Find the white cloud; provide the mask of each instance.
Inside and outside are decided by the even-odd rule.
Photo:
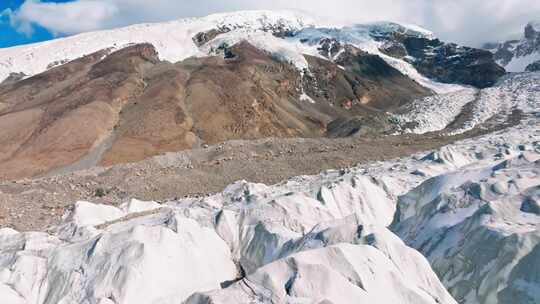
[[[69,35],[103,28],[106,23],[118,13],[118,9],[114,4],[103,1],[79,1],[63,3],[41,2],[38,0],[27,0],[15,11],[7,10],[3,12],[10,17],[10,23],[19,31],[26,34],[32,34],[32,24],[36,24],[48,29],[55,34],[65,34]]]
[[[477,45],[486,41],[502,40],[521,31],[527,22],[540,17],[540,1],[536,0],[357,0],[255,0],[78,0],[66,3],[44,3],[37,0],[27,0],[19,10],[10,13],[12,23],[21,31],[28,32],[31,24],[38,24],[56,33],[70,34],[97,29],[108,28],[142,22],[161,21],[191,16],[200,16],[216,12],[246,9],[298,9],[322,16],[336,18],[341,20],[362,22],[378,20],[391,20],[419,24],[437,33],[441,38],[466,44]]]

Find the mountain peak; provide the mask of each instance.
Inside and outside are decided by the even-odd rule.
[[[526,26],[526,27],[530,27],[534,29],[535,31],[539,31],[540,33],[540,20],[535,20],[537,21],[530,21]]]
[[[435,34],[431,31],[420,26],[414,24],[410,24],[398,22],[388,21],[380,21],[376,22],[369,23],[360,26],[366,26],[370,28],[372,32],[390,33],[397,32],[407,35],[430,39],[436,39]]]
[[[507,41],[495,44],[487,44],[485,47],[493,51],[495,58],[499,64],[505,67],[507,71],[512,72],[534,71],[540,60],[540,21],[531,21],[525,25],[523,36],[521,39]]]
[[[525,28],[524,35],[525,39],[536,39],[540,33],[540,21],[532,21],[528,23]]]

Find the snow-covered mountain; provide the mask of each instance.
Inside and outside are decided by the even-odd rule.
[[[347,26],[329,23],[300,13],[285,11],[246,11],[212,15],[206,17],[185,19],[165,23],[143,24],[105,31],[93,32],[31,45],[0,49],[0,82],[10,77],[17,79],[35,75],[79,57],[103,50],[113,51],[135,44],[148,43],[154,46],[162,60],[177,62],[193,56],[201,57],[211,55],[223,44],[232,45],[245,40],[285,61],[291,62],[301,70],[308,69],[305,54],[333,60],[340,53],[338,48],[331,59],[327,53],[321,53],[321,45],[330,40],[342,45],[350,44],[370,53],[381,56],[397,69],[425,86],[438,91],[449,91],[456,87],[437,83],[456,83],[479,86],[491,85],[504,71],[495,65],[489,53],[468,48],[459,49],[454,45],[446,45],[435,38],[432,33],[417,26],[385,22]],[[432,70],[443,65],[447,71],[454,71],[455,75],[443,75]],[[463,76],[474,73],[481,80]],[[434,59],[452,56],[452,61]],[[434,57],[428,54],[439,53],[443,53]],[[492,72],[484,73],[482,69],[487,69]],[[464,67],[468,72],[461,72]],[[420,67],[422,73],[417,72]]]
[[[202,18],[192,18],[163,23],[141,24],[110,30],[86,33],[36,44],[19,46],[0,50],[0,81],[4,80],[12,73],[23,73],[27,76],[33,76],[49,69],[80,57],[106,49],[117,50],[135,44],[150,43],[157,49],[160,59],[175,62],[179,61],[192,56],[207,56],[198,47],[192,39],[199,33],[221,28],[234,29],[248,29],[252,31],[289,32],[316,25],[316,21],[311,17],[297,13],[285,11],[281,12],[263,11],[246,11],[240,12],[212,15]]]
[[[518,40],[510,40],[502,43],[490,44],[486,45],[486,48],[491,50],[494,54],[496,60],[510,72],[536,71],[540,70],[540,22],[530,22],[525,26],[523,37]]]

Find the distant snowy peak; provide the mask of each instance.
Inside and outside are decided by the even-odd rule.
[[[370,32],[372,36],[385,35],[391,33],[400,33],[408,36],[412,36],[420,38],[435,39],[437,38],[433,32],[419,26],[418,25],[401,23],[391,22],[375,22],[362,25],[357,25],[357,27],[363,27],[367,28]]]
[[[294,11],[241,11],[237,12],[214,14],[198,19],[203,21],[213,23],[219,26],[227,26],[249,28],[271,28],[275,26],[282,26],[291,30],[297,30],[309,26],[314,26],[318,24],[322,21],[312,16],[302,13]]]
[[[525,32],[525,37],[528,38],[535,38],[540,31],[540,21],[531,21],[526,25]]]
[[[199,18],[187,18],[169,22],[139,24],[116,29],[85,33],[73,36],[29,45],[0,49],[0,82],[11,76],[25,75],[26,77],[35,75],[53,67],[83,56],[105,49],[116,50],[133,44],[144,43],[149,43],[155,46],[161,59],[176,62],[192,56],[203,56],[207,54],[198,49],[198,44],[203,44],[213,39],[218,34],[240,31],[247,33],[253,33],[258,32],[269,33],[282,38],[308,28],[320,28],[337,29],[341,27],[328,21],[295,11],[241,11],[237,12],[215,14]],[[354,29],[362,40],[372,40],[371,36],[394,31],[429,36],[433,33],[416,26],[384,22],[362,25],[355,25]],[[236,37],[237,41],[243,37]]]
[[[485,48],[492,50],[498,63],[504,66],[510,72],[536,71],[540,70],[540,21],[534,21],[528,23],[525,27],[523,37],[518,40],[511,40],[501,43],[485,45]]]

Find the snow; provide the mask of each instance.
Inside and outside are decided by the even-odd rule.
[[[472,118],[466,122],[462,128],[454,133],[461,133],[470,130],[479,125],[491,119],[504,119],[514,110],[519,110],[525,113],[535,113],[539,107],[540,99],[540,73],[522,73],[515,75],[511,75],[500,80],[499,84],[493,87],[482,90],[478,99],[474,104],[472,111]]]
[[[540,159],[540,154],[536,153],[535,157],[529,161],[521,155],[504,162],[493,162],[482,168],[466,171],[457,175],[453,173],[436,177],[441,187],[431,187],[434,181],[429,180],[399,199],[399,208],[404,211],[399,214],[399,222],[394,228],[401,237],[411,246],[419,249],[426,255],[446,286],[451,290],[458,301],[465,298],[471,298],[465,303],[509,303],[496,297],[499,291],[511,293],[516,303],[533,303],[539,294],[518,293],[524,284],[517,286],[514,280],[519,279],[538,290],[540,283],[529,276],[535,269],[518,268],[520,263],[524,263],[533,248],[539,246],[540,226],[540,216],[532,214],[527,214],[521,210],[522,201],[529,191],[540,185],[540,169],[535,161]],[[494,190],[493,185],[505,183],[508,190],[503,193]],[[474,252],[485,252],[481,257]],[[470,265],[462,263],[463,260],[469,261]],[[474,272],[469,266],[474,265]]]
[[[538,48],[538,40],[534,37],[528,37],[524,36],[519,40],[507,42],[499,45],[499,48],[505,47],[511,53],[512,59],[508,62],[501,62],[505,60],[499,59],[498,63],[503,66],[504,66],[507,71],[517,73],[525,71],[527,66],[540,60],[540,51]],[[540,33],[540,22],[536,21],[528,22],[528,26],[531,26],[535,32]],[[497,49],[493,50],[497,52]]]
[[[377,49],[375,50],[371,48],[371,53],[380,56],[388,62],[392,66],[405,75],[409,77],[417,82],[421,85],[433,91],[438,94],[443,94],[455,92],[462,90],[465,88],[463,85],[440,83],[430,79],[420,74],[411,64],[404,61],[389,56],[382,53]]]
[[[513,75],[504,80],[498,88],[492,88],[488,100],[483,106],[499,105],[504,108],[517,108],[523,111],[524,119],[516,126],[477,138],[463,141],[454,145],[442,162],[436,157],[424,158],[437,163],[454,162],[460,164],[458,169],[441,172],[412,188],[398,199],[398,210],[392,228],[408,245],[421,251],[429,260],[433,268],[456,299],[463,303],[535,303],[539,299],[536,291],[540,286],[540,282],[530,274],[537,273],[536,264],[529,262],[537,256],[537,250],[540,246],[540,215],[523,208],[524,202],[538,200],[538,188],[540,184],[540,144],[539,118],[537,114],[540,82],[537,74],[528,73]]]
[[[411,122],[416,124],[414,128],[409,130],[404,131],[408,133],[422,134],[430,132],[439,131],[444,129],[455,120],[457,116],[461,113],[464,106],[476,99],[478,91],[471,88],[467,88],[456,92],[435,95],[416,100],[407,106],[404,114],[395,115],[400,124]]]
[[[534,52],[530,54],[523,56],[514,56],[510,62],[505,66],[505,69],[509,72],[521,72],[525,71],[526,67],[531,64],[535,62],[540,60],[540,52]]]
[[[456,303],[444,288],[430,268],[428,262],[416,251],[405,246],[403,242],[383,226],[367,223],[375,219],[363,214],[362,208],[347,210],[355,199],[327,194],[320,201],[309,198],[311,191],[321,187],[318,181],[305,177],[313,186],[308,193],[282,193],[300,186],[300,181],[270,187],[242,182],[230,186],[222,193],[203,199],[187,199],[170,203],[157,213],[95,227],[97,233],[86,238],[72,237],[80,233],[65,233],[60,228],[55,236],[48,236],[39,247],[29,246],[31,234],[6,232],[0,245],[0,269],[3,273],[0,297],[18,303],[180,303],[205,303],[207,297],[212,297],[216,303],[250,303],[253,291],[260,300],[280,303],[319,302],[326,299],[339,303],[355,303],[359,300],[408,303]],[[68,216],[62,225],[73,225],[72,216]],[[237,265],[241,266],[247,276],[243,279]],[[223,282],[231,282],[231,286],[225,289],[221,288]],[[88,226],[77,226],[75,230],[86,230]],[[91,221],[92,214],[87,214],[86,223]],[[361,187],[359,191],[374,190]],[[334,208],[324,206],[332,202]],[[97,213],[95,223],[102,215]]]
[[[132,213],[139,213],[158,209],[162,206],[155,202],[147,202],[133,199],[118,208],[109,205],[95,204],[83,201],[78,202],[75,204],[73,212],[69,213],[64,220],[67,222],[71,222],[78,226],[95,226],[117,220]]]
[[[142,201],[135,199],[131,199],[130,201],[126,203],[121,206],[122,211],[127,215],[133,213],[137,213],[150,211],[155,210],[161,208],[161,205],[155,202],[150,202]]]
[[[411,269],[401,268],[401,262],[389,263],[389,257],[379,250],[369,245],[342,244],[301,252],[263,267],[243,280],[226,289],[192,296],[186,303],[253,303],[252,292],[256,293],[261,303],[357,303],[361,302],[396,303],[456,303],[443,293],[434,295],[419,288],[412,288],[404,284],[409,270],[416,271],[429,268],[425,261],[418,263],[419,268]],[[412,263],[418,262],[411,256],[405,254]],[[432,276],[427,280],[434,280]],[[243,286],[249,286],[248,290]]]
[[[533,27],[532,28],[537,32],[540,32],[540,21],[532,21],[527,24]]]
[[[74,223],[79,226],[93,226],[101,224],[121,218],[124,214],[121,210],[115,207],[107,205],[97,205],[87,202],[82,201],[75,204],[74,212],[70,213],[68,220]]]
[[[413,26],[413,30],[397,23],[385,22],[379,22],[368,24],[360,24],[338,28],[333,27],[329,28],[320,27],[303,29],[296,34],[294,38],[288,40],[297,44],[301,40],[305,46],[302,53],[314,56],[324,57],[318,53],[317,48],[320,41],[322,38],[334,39],[344,44],[350,44],[368,53],[380,56],[393,67],[425,87],[430,89],[439,94],[458,91],[463,89],[464,87],[460,85],[450,84],[445,84],[434,81],[422,75],[409,63],[403,60],[392,57],[382,53],[379,49],[383,43],[375,40],[371,35],[382,34],[387,34],[395,31],[399,31],[422,37],[433,38],[433,34],[426,30]],[[326,58],[329,59],[335,59],[339,57],[335,56],[334,58]]]
[[[220,35],[204,46],[205,53],[211,53],[210,49],[217,49],[221,44],[234,45],[243,41],[246,41],[257,48],[268,52],[273,55],[276,59],[293,64],[299,71],[306,71],[310,69],[307,61],[303,55],[303,49],[301,44],[295,44],[283,39],[275,37],[272,33],[262,31],[244,30],[239,30]]]
[[[304,92],[300,95],[300,100],[302,101],[306,101],[312,103],[312,104],[316,103],[315,100],[308,95]]]

